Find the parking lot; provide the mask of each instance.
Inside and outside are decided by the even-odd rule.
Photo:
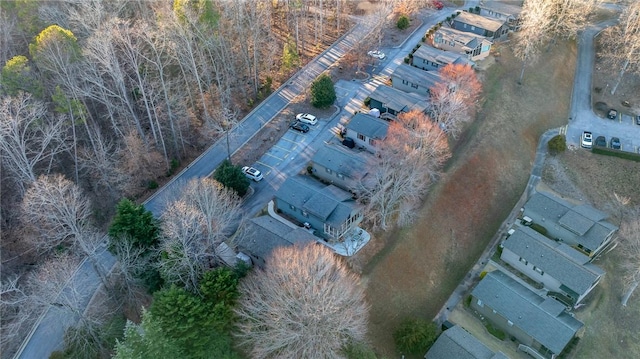
[[[569,122],[566,133],[568,145],[574,145],[580,148],[581,136],[584,131],[590,131],[593,135],[594,141],[599,136],[604,136],[609,147],[612,136],[620,139],[622,151],[640,153],[640,125],[637,124],[635,117],[628,114],[619,114],[615,119],[601,118],[589,110],[590,114],[584,112],[575,119],[573,119]]]

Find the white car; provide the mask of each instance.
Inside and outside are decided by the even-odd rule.
[[[316,116],[313,115],[308,113],[301,113],[296,115],[296,119],[301,122],[307,124],[312,125],[316,125],[318,121],[316,117]]]
[[[262,180],[264,178],[263,177],[262,173],[258,170],[252,167],[246,166],[245,166],[241,168],[246,177],[253,180],[257,182]]]
[[[593,137],[591,132],[585,131],[584,131],[581,137],[581,146],[584,148],[592,148],[593,142]]]
[[[376,58],[383,60],[386,56],[384,53],[378,50],[373,50],[366,53],[370,56]]]

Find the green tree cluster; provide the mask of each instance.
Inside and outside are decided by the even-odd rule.
[[[239,357],[233,349],[230,335],[230,331],[233,320],[233,311],[238,295],[237,285],[240,277],[238,273],[224,267],[207,272],[200,281],[199,293],[193,293],[174,285],[155,293],[153,302],[148,311],[144,313],[141,325],[128,324],[123,341],[117,344],[115,358],[144,358],[155,359],[159,357],[186,358],[212,358],[235,359]]]
[[[311,90],[311,103],[314,107],[321,108],[327,108],[333,104],[337,98],[335,90],[334,85],[329,75],[325,73],[321,75],[312,83]]]
[[[410,22],[409,18],[405,15],[401,15],[398,20],[397,19],[396,25],[398,29],[403,30],[409,27],[410,26]]]
[[[400,352],[408,354],[421,354],[426,352],[437,339],[437,327],[435,323],[426,321],[421,319],[413,319],[403,322],[397,330],[392,334],[397,348]]]
[[[162,286],[163,282],[162,278],[156,266],[159,257],[157,253],[158,239],[160,231],[159,224],[151,212],[146,209],[143,205],[138,205],[126,198],[117,203],[116,214],[108,230],[109,238],[109,251],[117,257],[122,256],[119,252],[120,248],[126,248],[129,243],[132,248],[145,250],[145,255],[144,259],[147,264],[139,273],[135,273],[135,277],[141,279],[147,289],[151,292],[155,292]]]
[[[566,150],[566,139],[565,135],[555,135],[550,141],[549,139],[548,146],[549,152],[553,155],[563,152]]]
[[[215,170],[214,175],[214,179],[219,182],[224,186],[233,190],[241,197],[245,195],[250,185],[250,181],[244,174],[240,166],[234,166],[230,161],[226,160]]]

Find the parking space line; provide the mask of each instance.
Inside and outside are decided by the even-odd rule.
[[[285,159],[283,158],[281,158],[271,154],[272,153],[267,152],[267,153],[264,154],[267,155],[281,161]]]
[[[284,140],[288,142],[296,144],[297,142],[294,140],[290,140],[284,137],[282,137],[281,140]],[[274,145],[277,146],[277,145],[278,144]]]

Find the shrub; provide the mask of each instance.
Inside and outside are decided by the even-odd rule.
[[[495,327],[491,324],[489,323],[485,323],[485,326],[489,333],[501,340],[503,340],[506,338],[506,334],[500,329]]]
[[[404,63],[408,64],[410,62],[410,58],[409,57],[405,57],[404,59]]]
[[[149,180],[147,184],[148,189],[157,189],[159,186],[157,182],[153,180]]]
[[[405,15],[401,15],[397,21],[396,25],[398,29],[403,30],[409,27],[410,26],[410,22],[408,17]]]
[[[470,295],[469,295],[465,298],[464,302],[464,306],[467,308],[469,308],[472,300],[472,296]]]
[[[482,271],[479,276],[480,278],[481,279],[482,279],[486,276],[487,272],[488,271]]]
[[[326,108],[332,105],[336,99],[336,94],[335,90],[334,85],[329,75],[325,74],[321,74],[312,84],[311,89],[311,103],[314,107],[321,108]]]
[[[371,99],[370,97],[366,97],[364,101],[364,105],[368,107],[370,106]]]
[[[567,147],[566,146],[566,139],[565,135],[555,135],[548,143],[548,149],[550,153],[550,154],[555,155],[557,154],[565,151]]]
[[[421,319],[412,319],[402,323],[398,329],[393,334],[395,344],[397,349],[403,353],[412,354],[418,354],[425,353],[435,341],[437,337],[437,327],[435,323],[426,321]]]
[[[213,176],[215,180],[219,182],[224,186],[233,190],[241,197],[245,195],[249,187],[250,183],[248,178],[246,178],[240,166],[234,166],[229,160],[225,160],[215,171]]]
[[[618,150],[613,149],[605,147],[592,146],[592,153],[599,154],[616,157],[624,159],[631,160],[636,162],[640,162],[640,154]]]
[[[367,345],[363,343],[359,342],[351,342],[343,348],[343,353],[347,359],[377,359],[376,355],[372,349]]]
[[[541,225],[537,223],[532,223],[530,226],[530,228],[536,231],[541,234],[546,236],[548,231],[547,230],[546,228]]]

